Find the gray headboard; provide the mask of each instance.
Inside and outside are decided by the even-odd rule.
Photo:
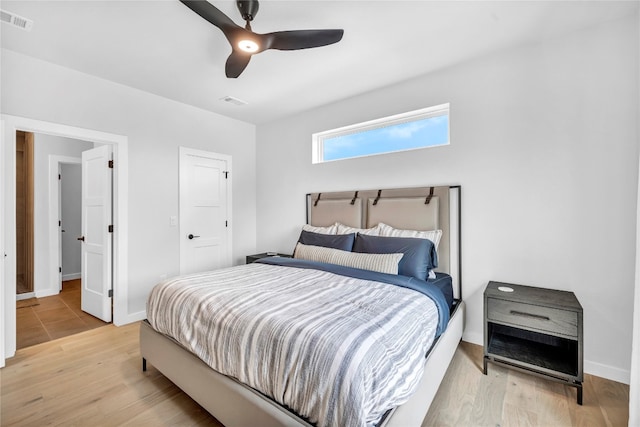
[[[338,222],[357,228],[371,228],[381,222],[399,229],[419,230],[423,231],[441,229],[442,235],[438,249],[439,266],[436,270],[451,275],[453,279],[454,297],[461,298],[461,186],[437,186],[426,187],[372,190],[361,190],[307,194],[307,223],[316,226],[328,226]]]

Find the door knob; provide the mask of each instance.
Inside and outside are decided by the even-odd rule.
[[[85,237],[83,236],[79,236],[81,237],[77,237],[77,240],[81,241],[85,241]]]
[[[190,234],[188,236],[188,239],[192,240],[192,239],[201,237],[196,235]]]

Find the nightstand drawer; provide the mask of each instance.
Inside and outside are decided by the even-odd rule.
[[[576,312],[564,310],[491,298],[487,299],[488,308],[487,312],[489,321],[493,320],[499,322],[537,330],[544,331],[565,336],[578,337],[578,316]]]

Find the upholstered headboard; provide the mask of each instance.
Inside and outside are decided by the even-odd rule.
[[[382,222],[395,228],[401,229],[425,231],[439,229],[443,231],[438,250],[439,267],[435,270],[449,274],[453,277],[454,293],[455,298],[461,298],[461,269],[460,212],[461,190],[460,186],[427,187],[373,190],[365,190],[322,193],[312,193],[307,195],[307,223],[316,226],[328,226],[338,222],[356,228],[371,228]]]

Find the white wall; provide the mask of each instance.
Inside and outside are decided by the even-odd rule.
[[[488,281],[494,280],[575,291],[584,308],[586,371],[628,383],[630,360],[638,163],[638,20],[633,17],[537,44],[528,45],[498,53],[258,127],[257,153],[258,157],[258,251],[291,252],[305,218],[305,194],[311,192],[448,184],[462,184],[463,267],[464,297],[468,305],[465,340],[482,343],[482,293]],[[311,165],[311,133],[439,104],[451,102],[451,146]]]
[[[255,251],[256,209],[255,126],[72,70],[3,49],[1,80],[3,91],[0,108],[2,113],[128,136],[129,158],[129,230],[128,313],[138,316],[144,315],[146,296],[161,275],[174,275],[179,273],[179,242],[178,227],[169,227],[169,216],[178,216],[178,147],[183,146],[230,155],[233,159],[233,239],[232,243],[234,263],[242,263],[245,255]]]
[[[62,229],[61,238],[62,280],[69,280],[79,278],[81,273],[81,242],[77,240],[77,236],[82,236],[81,220],[82,172],[82,168],[80,164],[61,164],[61,206],[60,204]]]
[[[51,274],[58,274],[51,271],[49,247],[50,233],[49,202],[49,156],[54,155],[80,158],[82,151],[93,148],[93,143],[66,138],[41,134],[35,134],[34,139],[34,289],[36,296],[40,297],[57,294],[60,290],[52,286]]]
[[[633,334],[631,370],[629,399],[630,403],[629,408],[629,416],[628,427],[640,426],[640,405],[637,404],[640,402],[640,176],[639,178],[638,201],[636,229],[636,251],[634,305],[633,324]],[[640,134],[640,111],[638,111],[637,122],[639,136]],[[640,12],[637,18],[639,28],[640,26]],[[640,99],[640,86],[637,94]],[[640,44],[638,47],[640,62]]]

